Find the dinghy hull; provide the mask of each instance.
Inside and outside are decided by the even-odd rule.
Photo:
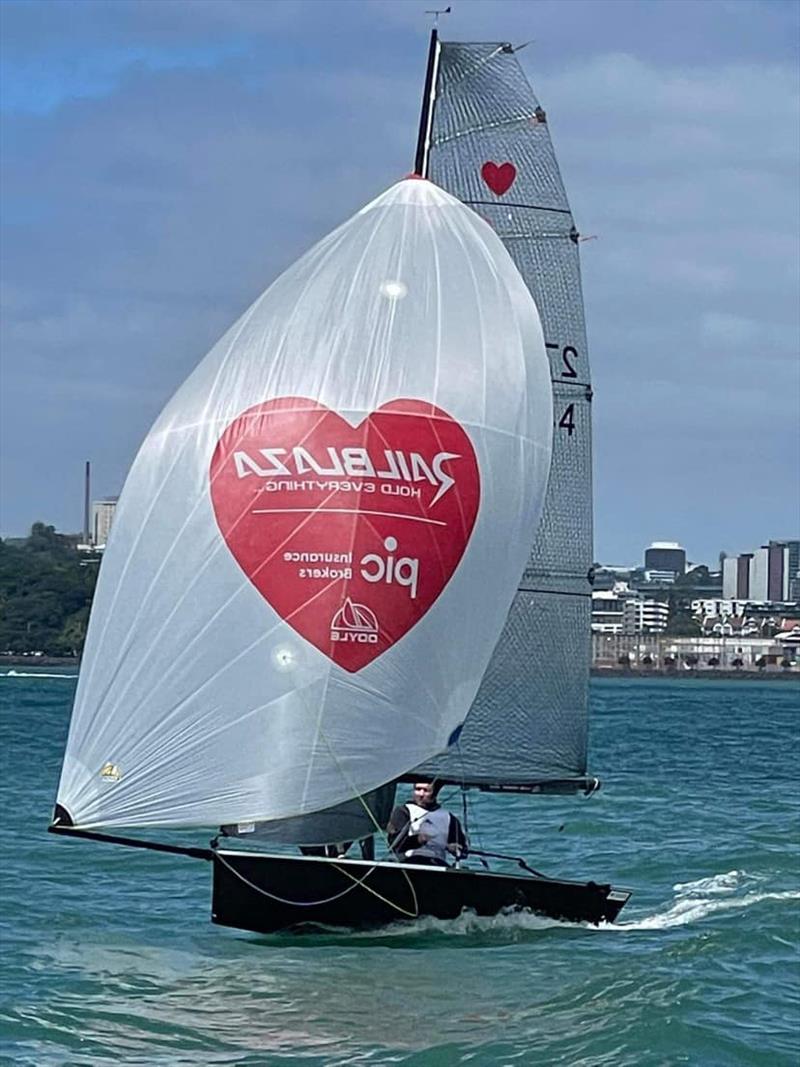
[[[614,920],[631,893],[604,885],[471,870],[310,857],[299,857],[218,850],[213,857],[212,921],[218,924],[263,933],[313,926],[368,928],[425,916],[451,920],[467,910],[486,917],[513,910],[526,910],[560,920],[597,924]]]

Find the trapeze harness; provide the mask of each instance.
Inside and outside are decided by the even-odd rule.
[[[418,847],[403,852],[405,858],[418,857],[429,857],[443,864],[447,864],[447,848],[449,837],[451,814],[443,808],[427,809],[409,801],[404,805],[409,814],[410,820],[407,832],[409,836],[422,833],[430,839]]]

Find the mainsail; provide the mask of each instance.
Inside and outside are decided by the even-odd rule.
[[[500,236],[534,298],[541,317],[550,362],[554,423],[552,463],[541,525],[530,527],[531,550],[511,611],[457,746],[424,767],[444,780],[489,787],[561,791],[587,787],[586,772],[592,550],[591,393],[576,230],[554,154],[545,113],[527,81],[511,45],[501,43],[467,44],[439,42],[433,31],[416,169],[456,196],[488,222]]]
[[[371,793],[452,743],[474,698],[511,604],[543,502],[550,461],[552,409],[544,338],[534,302],[497,234],[476,214],[430,182],[408,178],[378,197],[286,271],[220,340],[166,407],[144,442],[124,486],[95,598],[58,794],[58,820],[77,827],[202,826],[297,819]]]

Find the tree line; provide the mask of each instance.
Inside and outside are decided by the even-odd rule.
[[[99,555],[77,550],[75,539],[55,532],[54,527],[38,522],[33,525],[29,536],[22,540],[0,540],[0,653],[20,654],[39,652],[49,656],[79,656],[82,652],[99,565]]]

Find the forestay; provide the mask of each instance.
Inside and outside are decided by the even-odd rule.
[[[530,555],[504,630],[462,734],[460,745],[425,768],[448,779],[476,784],[536,786],[545,790],[582,787],[586,770],[592,549],[591,393],[578,254],[578,237],[554,154],[545,113],[534,95],[510,44],[441,44],[429,68],[436,71],[433,115],[424,162],[430,177],[484,217],[501,237],[535,299],[543,324],[550,363],[554,409],[553,457],[542,522],[529,528]]]
[[[125,485],[100,573],[57,800],[75,826],[213,825],[290,818],[330,807],[386,783],[449,745],[471,705],[512,601],[542,504],[550,460],[552,409],[543,336],[534,302],[497,235],[473,212],[429,182],[411,179],[398,183],[330,235],[276,281],[219,342],[168,404],[140,450]]]

